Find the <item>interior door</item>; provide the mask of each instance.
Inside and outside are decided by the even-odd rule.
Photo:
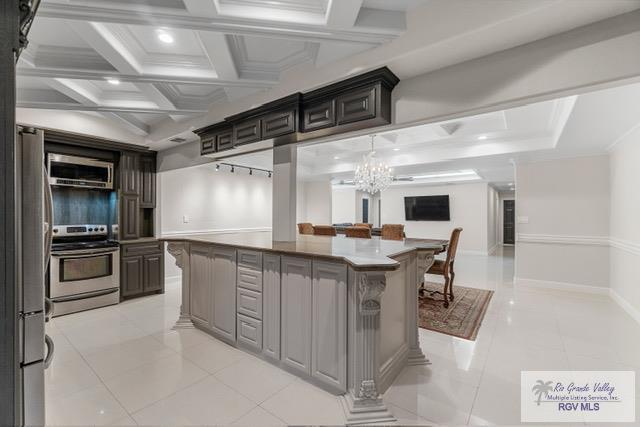
[[[503,203],[504,203],[503,228],[503,244],[515,244],[515,200],[504,200]]]
[[[363,198],[362,201],[362,223],[369,223],[369,199],[367,198]]]

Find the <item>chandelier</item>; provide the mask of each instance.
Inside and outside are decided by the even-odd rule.
[[[392,169],[383,162],[379,161],[375,158],[374,143],[375,135],[371,135],[371,150],[367,155],[363,156],[363,162],[356,168],[355,175],[355,184],[357,189],[363,191],[367,192],[373,195],[387,188],[393,181]]]

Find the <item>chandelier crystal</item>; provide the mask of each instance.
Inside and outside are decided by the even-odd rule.
[[[355,185],[358,190],[364,191],[373,195],[387,188],[393,181],[392,169],[383,162],[375,158],[374,143],[375,135],[371,135],[371,151],[367,155],[363,156],[363,162],[356,168],[355,175]]]

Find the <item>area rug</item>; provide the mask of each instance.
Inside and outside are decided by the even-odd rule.
[[[419,327],[468,340],[475,340],[493,293],[493,291],[459,286],[454,286],[454,299],[446,309],[443,305],[443,296],[438,294],[430,297],[430,292],[443,290],[443,284],[427,282],[425,286],[427,292],[419,298]]]

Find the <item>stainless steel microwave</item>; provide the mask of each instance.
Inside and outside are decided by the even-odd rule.
[[[89,158],[49,153],[48,158],[48,165],[49,183],[52,185],[104,189],[113,189],[113,163]]]

